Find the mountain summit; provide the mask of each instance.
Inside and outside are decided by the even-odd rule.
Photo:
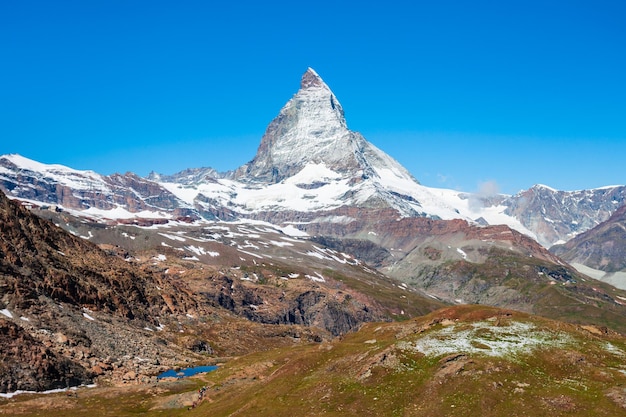
[[[400,164],[365,140],[361,135],[348,129],[341,104],[329,87],[313,69],[308,68],[302,77],[299,90],[280,111],[277,117],[269,124],[254,159],[238,171],[237,178],[253,182],[276,183],[296,174],[308,165],[322,165],[345,178],[377,176],[376,170],[385,169],[392,171],[395,175],[404,180],[415,181],[409,173]]]
[[[79,171],[58,165],[45,165],[17,155],[0,155],[0,189],[13,198],[26,200],[31,204],[78,211],[81,215],[105,221],[165,222],[176,219],[255,219],[283,225],[296,224],[303,230],[322,223],[349,222],[363,218],[363,210],[386,210],[392,218],[419,217],[447,220],[458,219],[482,225],[505,224],[533,238],[546,247],[560,241],[566,241],[606,220],[626,200],[626,187],[620,186],[570,192],[557,191],[544,186],[537,186],[512,196],[483,196],[423,186],[399,163],[369,142],[360,134],[348,128],[342,106],[332,90],[313,69],[308,68],[302,76],[299,89],[287,102],[268,126],[254,158],[234,171],[220,173],[210,168],[191,168],[172,175],[151,174],[147,179],[133,174],[103,176],[91,171]]]
[[[328,90],[328,87],[315,70],[309,67],[302,77],[301,84],[301,89],[306,89],[312,87],[324,87]]]

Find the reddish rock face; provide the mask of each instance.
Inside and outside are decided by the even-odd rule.
[[[292,222],[312,236],[322,236],[370,240],[385,248],[393,248],[407,253],[427,239],[435,239],[459,235],[466,241],[474,241],[476,245],[488,246],[490,242],[499,242],[513,248],[523,255],[558,263],[559,259],[532,239],[503,225],[489,226],[472,225],[462,219],[440,220],[422,217],[401,217],[394,209],[366,209],[354,207],[344,207],[331,211],[317,214],[291,212],[269,213],[260,213],[258,218],[265,220],[270,218],[286,223]],[[342,219],[334,222],[330,220],[326,222],[315,220],[320,218]]]
[[[309,68],[304,74],[301,80],[300,88],[305,89],[313,87],[320,87],[324,85],[324,83],[319,76],[313,69]]]

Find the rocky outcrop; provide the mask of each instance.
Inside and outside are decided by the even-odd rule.
[[[32,391],[41,391],[92,383],[94,374],[79,364],[61,356],[25,332],[22,328],[7,320],[0,318],[0,392],[11,392],[19,390]]]
[[[92,381],[93,377],[106,374],[119,376],[131,369],[143,376],[158,371],[160,361],[172,364],[193,356],[193,352],[173,348],[170,342],[152,337],[158,326],[190,308],[196,308],[196,302],[182,282],[170,282],[158,273],[153,274],[140,269],[114,254],[104,252],[94,245],[70,234],[33,214],[0,193],[0,309],[5,319],[0,326],[1,371],[0,389],[4,392],[19,389],[38,390],[71,386]],[[133,363],[135,357],[148,357],[153,359]]]
[[[22,208],[15,202],[8,200],[4,195],[0,196],[0,301],[20,309],[38,308],[40,297],[45,297],[60,303],[68,303],[97,310],[104,310],[118,316],[155,323],[155,317],[169,310],[159,292],[154,278],[133,268],[121,258],[107,255],[94,245],[68,233]]]
[[[460,219],[452,220],[441,220],[423,217],[410,217],[398,218],[397,212],[391,209],[371,210],[354,207],[347,207],[324,213],[323,217],[330,220],[325,222],[321,221],[303,222],[297,226],[311,235],[316,236],[314,240],[339,250],[345,250],[349,253],[356,254],[352,250],[358,251],[360,259],[370,259],[377,265],[382,266],[398,261],[398,256],[413,250],[424,242],[441,240],[442,244],[449,238],[464,241],[473,241],[477,245],[484,241],[484,246],[490,246],[495,243],[509,247],[522,254],[555,263],[560,263],[559,259],[532,239],[504,225],[488,226],[477,226]],[[394,248],[394,255],[388,248]],[[342,219],[334,222],[333,219]]]
[[[205,292],[204,296],[217,305],[256,322],[268,324],[285,324],[317,327],[326,330],[335,336],[344,334],[355,329],[364,322],[388,320],[386,316],[375,303],[364,302],[352,296],[349,291],[338,291],[325,288],[312,289],[309,285],[287,289],[279,288],[272,286],[249,286],[225,276],[213,276],[210,281],[215,290]]]

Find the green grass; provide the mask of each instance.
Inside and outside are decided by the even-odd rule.
[[[21,415],[70,416],[104,415],[127,416],[228,416],[232,415],[277,416],[415,416],[568,416],[623,416],[625,409],[607,396],[609,390],[626,386],[626,376],[623,372],[626,340],[618,335],[595,335],[574,326],[520,313],[479,306],[460,306],[446,308],[417,319],[404,322],[366,324],[359,331],[329,342],[269,350],[233,359],[218,370],[188,381],[153,387],[119,389],[107,388],[81,391],[73,408],[41,410],[32,398],[17,399],[0,406],[0,411]],[[444,329],[458,330],[472,328],[474,323],[484,323],[501,329],[495,332],[481,326],[478,335],[486,340],[506,338],[519,327],[507,325],[516,322],[532,324],[534,331],[567,341],[557,347],[550,343],[550,336],[530,352],[489,356],[484,354],[430,355],[402,347],[401,343],[410,343],[435,335]],[[154,409],[155,405],[192,393],[205,384],[209,386],[208,399],[190,412],[187,408]],[[20,401],[27,412],[23,414],[16,413]],[[61,394],[47,398],[68,401]]]

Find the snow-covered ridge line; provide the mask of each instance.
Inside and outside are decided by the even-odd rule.
[[[397,211],[399,217],[427,217],[444,220],[461,219],[477,225],[506,225],[533,238],[546,247],[560,241],[566,241],[603,221],[626,200],[626,187],[612,186],[573,192],[558,191],[540,183],[513,196],[476,194],[422,186],[402,165],[357,133],[348,129],[341,104],[330,88],[313,69],[309,68],[302,77],[300,88],[287,102],[269,125],[253,160],[234,171],[222,174],[210,168],[190,168],[173,175],[150,174],[145,180],[132,174],[103,176],[92,171],[80,171],[59,165],[47,165],[16,155],[0,156],[0,184],[14,197],[31,199],[48,193],[49,202],[63,200],[77,212],[102,221],[138,218],[158,218],[170,220],[181,216],[190,219],[202,218],[213,221],[252,218],[277,218],[284,225],[297,220],[307,224],[349,221],[348,215],[341,219],[329,212],[342,208],[389,208]],[[59,192],[58,184],[77,191],[69,197],[66,188]],[[24,170],[31,180],[20,181]]]
[[[236,206],[243,219],[247,215],[267,210],[278,211],[283,210],[301,212],[324,211],[343,206],[357,205],[382,189],[410,197],[414,202],[409,201],[407,205],[427,215],[443,219],[461,218],[470,221],[481,216],[491,224],[507,224],[523,233],[533,235],[514,219],[502,214],[505,207],[496,208],[492,207],[477,211],[468,204],[467,194],[451,190],[431,188],[419,184],[405,171],[395,166],[375,168],[376,175],[372,180],[355,185],[351,185],[345,175],[328,167],[324,162],[306,164],[294,175],[279,183],[253,188],[249,184],[230,179],[217,179],[216,181],[185,185],[174,183],[156,183],[170,192],[189,207],[193,207],[198,201],[199,195],[216,201],[223,206]],[[125,207],[118,206],[113,209],[105,210],[92,207],[82,210],[63,209],[75,215],[85,215],[97,219],[123,220],[137,218],[153,218],[172,219],[171,214],[156,209],[130,213]],[[39,169],[46,173],[52,168],[69,173],[88,173],[93,180],[103,183],[103,178],[92,171],[79,171],[59,165],[48,165],[35,162],[17,155],[7,159],[19,161],[21,166]],[[76,184],[63,176],[54,179],[73,188]],[[303,233],[292,227],[282,231],[290,235]],[[342,201],[342,196],[353,191],[354,198]],[[31,199],[30,203],[39,203]]]
[[[1,156],[1,157],[10,161],[21,169],[26,169],[31,171],[43,173],[46,172],[57,172],[62,173],[77,174],[99,178],[101,175],[91,170],[78,170],[59,164],[46,164],[25,157],[19,154],[7,154]]]

